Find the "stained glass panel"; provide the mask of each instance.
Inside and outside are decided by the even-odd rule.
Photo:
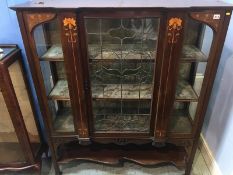
[[[159,23],[159,19],[157,18],[116,19],[86,18],[85,21],[88,46],[89,68],[91,80],[91,88],[93,103],[94,127],[94,132],[149,132],[150,128],[151,112],[151,106],[153,90],[153,79],[156,55]]]

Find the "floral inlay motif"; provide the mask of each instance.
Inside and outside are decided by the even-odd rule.
[[[65,18],[63,21],[64,26],[67,27],[67,25],[70,30],[74,28],[72,27],[76,27],[76,20],[73,18]]]
[[[76,33],[77,29],[76,20],[73,18],[64,18],[63,22],[64,28],[65,32],[66,30],[65,34],[68,38],[68,42],[71,43],[76,43],[77,41],[76,36],[77,38],[77,31]]]
[[[182,19],[175,17],[176,18],[171,18],[168,23],[168,43],[172,43],[172,44],[177,42],[180,35],[180,32],[179,32],[182,28]]]

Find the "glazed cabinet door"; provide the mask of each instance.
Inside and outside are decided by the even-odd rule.
[[[161,14],[152,12],[139,12],[131,11],[123,12],[119,10],[117,12],[111,13],[108,12],[104,13],[99,12],[95,13],[87,13],[79,15],[79,20],[82,30],[82,45],[84,68],[84,73],[86,88],[86,92],[88,100],[87,105],[87,110],[89,119],[90,133],[92,137],[99,137],[103,136],[118,137],[150,137],[154,132],[154,125],[156,113],[155,109],[157,104],[157,95],[158,83],[160,69],[159,65],[161,61],[158,52],[158,44],[161,39],[160,33],[161,23]]]

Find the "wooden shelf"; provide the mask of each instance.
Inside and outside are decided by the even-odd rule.
[[[200,62],[204,62],[208,61],[206,55],[193,45],[184,45],[182,52],[181,61],[184,62],[196,62],[196,61]],[[130,52],[126,51],[124,52],[123,50],[123,59],[121,60],[130,61],[154,61],[156,56],[156,52],[151,52],[147,51],[143,52],[143,56],[141,56],[142,54],[136,51],[132,51]],[[62,49],[61,45],[52,45],[47,51],[40,59],[42,61],[64,61],[64,58]],[[101,54],[96,54],[95,58],[89,59],[92,61],[107,61],[120,60],[121,57],[119,56],[120,52],[117,55],[117,51],[113,52],[109,51],[103,51],[101,57]]]
[[[185,161],[187,157],[186,151],[185,151],[184,147],[175,146],[168,144],[162,148],[158,148],[154,147],[151,143],[147,144],[140,145],[132,144],[123,145],[109,144],[99,144],[94,142],[90,145],[84,145],[86,146],[79,145],[76,141],[65,144],[61,147],[61,156],[58,163],[66,163],[73,160],[83,160],[100,163],[112,165],[118,165],[125,161],[135,162],[135,163],[146,166],[155,166],[161,164],[169,164],[174,165],[180,168],[184,168],[186,162]]]
[[[172,113],[171,118],[170,116],[169,132],[176,133],[191,133],[192,129],[192,124],[190,116],[188,111],[186,110],[174,110]]]
[[[189,83],[183,80],[179,80],[177,85],[176,90],[175,100],[178,101],[187,101],[191,102],[191,101],[195,102],[198,101],[198,97],[196,93],[192,87]]]
[[[56,117],[53,124],[55,132],[74,132],[74,128],[73,117],[71,108],[62,108],[64,109],[60,109],[57,113]]]
[[[150,115],[148,114],[123,114],[112,114],[107,115],[96,115],[95,118],[94,126],[95,130],[95,133],[114,133],[118,132],[137,133],[148,133],[150,130]]]
[[[152,93],[152,85],[150,84],[143,84],[140,86],[137,84],[122,84],[122,87],[121,84],[106,84],[104,85],[93,85],[92,90],[92,94],[93,98],[97,98],[99,99],[103,98],[118,99],[151,99]],[[140,89],[140,93],[139,95],[139,91]]]
[[[47,51],[40,59],[42,61],[64,61],[64,58],[62,49],[61,45],[52,45]]]
[[[206,55],[199,49],[193,45],[184,45],[182,50],[181,61],[182,62],[207,62],[207,58],[208,59]]]
[[[91,61],[117,61],[121,60],[130,61],[154,61],[156,57],[156,51],[141,51],[142,47],[140,43],[140,45],[132,44],[124,44],[123,46],[116,44],[107,44],[109,45],[102,46],[102,50],[101,52],[100,46],[92,45],[88,45],[89,48],[88,49],[89,56]]]
[[[49,98],[55,100],[70,100],[69,92],[68,88],[68,84],[66,80],[61,80],[57,81],[57,82],[52,90],[49,95]]]

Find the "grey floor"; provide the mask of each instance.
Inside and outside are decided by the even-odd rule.
[[[181,171],[177,169],[173,166],[167,166],[156,168],[148,168],[144,167],[131,163],[125,163],[123,167],[113,167],[100,164],[90,163],[83,163],[73,162],[62,166],[61,169],[63,173],[63,175],[180,175],[184,174],[184,171]],[[198,150],[196,154],[191,175],[211,175],[204,159],[204,158],[199,150]],[[53,167],[50,171],[49,175],[55,175]],[[48,174],[48,173],[44,172],[46,174]]]

